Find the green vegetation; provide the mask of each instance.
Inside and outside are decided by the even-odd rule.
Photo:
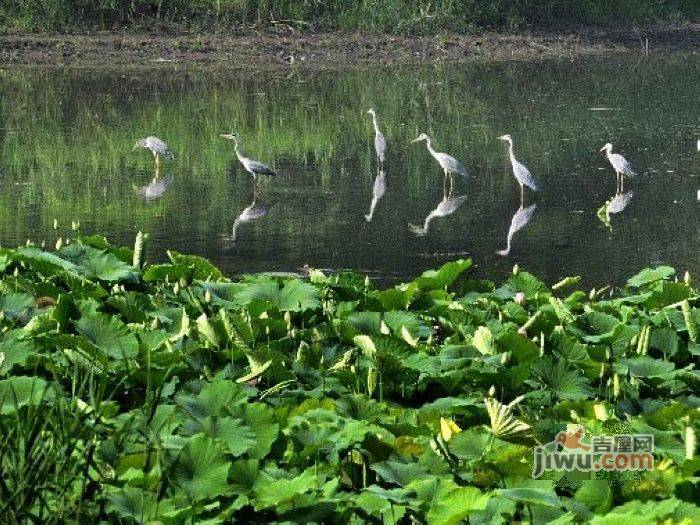
[[[102,236],[78,236],[48,252],[33,246],[0,250],[0,327],[0,522],[99,521],[182,523],[202,522],[459,523],[547,522],[640,523],[698,523],[700,510],[696,505],[700,463],[695,457],[698,411],[699,297],[688,276],[679,282],[669,266],[643,270],[618,291],[576,292],[577,279],[570,278],[549,287],[528,272],[517,271],[501,285],[469,278],[470,260],[457,260],[401,286],[379,290],[360,275],[311,272],[308,279],[255,275],[231,281],[205,259],[170,252],[168,264],[146,265],[143,235],[139,234],[134,250],[112,246]],[[642,473],[600,473],[591,478],[551,472],[533,481],[533,446],[548,443],[568,425],[584,425],[590,434],[643,433],[655,436],[656,470]]]
[[[148,29],[161,24],[174,24],[188,27],[224,30],[252,26],[268,26],[282,24],[305,30],[323,30],[332,29],[374,31],[407,34],[432,34],[439,31],[468,32],[486,28],[511,29],[592,24],[620,26],[658,21],[684,22],[698,20],[698,3],[694,0],[620,0],[613,2],[606,0],[530,0],[524,1],[502,0],[365,0],[353,2],[341,0],[100,0],[0,0],[0,28],[7,30],[36,30],[65,31],[98,28],[115,29],[121,28]]]

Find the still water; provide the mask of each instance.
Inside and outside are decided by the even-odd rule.
[[[206,256],[231,275],[254,271],[294,271],[303,266],[356,269],[384,281],[398,281],[457,257],[473,257],[479,275],[500,279],[516,264],[553,281],[568,275],[583,275],[586,285],[619,283],[644,266],[663,263],[700,273],[700,155],[695,144],[700,136],[697,57],[683,54],[667,57],[619,57],[576,61],[446,64],[410,68],[311,73],[294,70],[256,75],[168,66],[151,71],[35,70],[0,70],[0,243],[6,247],[24,243],[27,238],[52,244],[78,220],[84,233],[103,233],[114,242],[131,244],[138,229],[150,233],[150,260],[163,259],[166,248]],[[432,137],[435,148],[457,157],[473,175],[469,181],[456,178],[452,194],[444,195],[442,172],[422,143],[410,144],[423,131]],[[616,194],[615,174],[600,148],[608,141],[634,165],[639,176],[625,181],[625,193],[612,202],[609,222],[600,219],[595,212]],[[221,132],[238,131],[244,153],[275,168],[280,176],[264,181],[254,200],[252,179],[237,163],[231,142],[218,138]],[[513,136],[516,157],[530,169],[542,191],[526,192],[523,209],[507,155],[507,144],[496,139],[507,132]],[[164,163],[156,180],[151,153],[131,150],[137,139],[152,134],[163,138],[172,148],[176,160]],[[376,163],[369,107],[375,107],[389,146],[383,173]]]

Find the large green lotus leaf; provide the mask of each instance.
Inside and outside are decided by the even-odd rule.
[[[553,392],[559,399],[576,401],[587,399],[593,395],[593,390],[584,376],[579,372],[568,367],[566,363],[562,360],[555,361],[552,357],[546,357],[537,362],[533,367],[533,371],[539,378],[543,385]]]
[[[79,241],[81,244],[90,246],[99,250],[107,252],[115,256],[120,260],[128,264],[131,264],[133,260],[133,249],[126,247],[121,247],[115,246],[108,242],[104,236],[100,235],[92,235],[90,236],[80,236]]]
[[[539,347],[530,339],[519,334],[514,330],[510,330],[501,333],[496,339],[496,344],[499,352],[509,352],[516,363],[528,363],[539,357]]]
[[[496,352],[493,337],[491,330],[485,326],[480,326],[475,330],[472,340],[472,345],[483,355],[492,355]]]
[[[593,525],[654,525],[660,523],[686,523],[691,524],[700,523],[700,507],[674,498],[664,500],[643,502],[638,500],[631,501],[614,508],[604,516],[596,516],[589,522]]]
[[[622,359],[612,365],[617,373],[625,374],[629,371],[633,376],[645,378],[660,378],[667,379],[672,377],[675,367],[672,362],[655,359],[646,355],[636,357]]]
[[[371,469],[376,472],[378,476],[386,482],[404,487],[414,480],[430,476],[426,468],[417,463],[402,463],[397,461],[390,460],[382,462],[371,464]]]
[[[517,503],[511,499],[500,496],[492,496],[489,500],[486,507],[483,511],[476,511],[469,515],[469,525],[503,525],[507,523],[511,523],[517,507]]]
[[[613,501],[613,493],[609,482],[601,479],[592,479],[584,481],[575,494],[575,500],[585,504],[589,509],[598,514],[602,514],[608,511],[612,505]]]
[[[318,487],[318,478],[313,469],[307,469],[298,476],[288,479],[276,479],[265,472],[261,472],[252,489],[256,496],[254,503],[256,510],[292,503],[296,497],[306,492],[314,490]]]
[[[320,300],[321,298],[319,290],[314,286],[298,279],[286,280],[280,291],[276,304],[277,308],[281,311],[288,311],[299,312],[316,309],[320,306]]]
[[[641,271],[637,274],[629,279],[628,279],[627,284],[632,287],[637,288],[660,280],[667,279],[675,275],[675,271],[672,267],[666,266],[660,266],[653,269],[648,268]]]
[[[188,421],[182,426],[182,435],[192,435],[200,433],[212,438],[220,440],[225,446],[225,451],[234,457],[240,456],[249,451],[255,444],[255,436],[250,428],[242,424],[240,419],[229,417],[214,417],[211,416],[200,419],[192,419]]]
[[[45,401],[49,401],[55,397],[53,390],[47,388],[47,384],[45,380],[37,377],[27,376],[15,376],[8,379],[0,380],[0,414],[8,414],[13,413],[17,409],[28,405],[32,406],[37,405]]]
[[[4,341],[0,342],[0,374],[4,374],[11,371],[14,365],[24,365],[29,357],[35,354],[37,350],[35,345],[31,339],[23,340],[18,337],[22,335],[18,331],[8,336]]]
[[[539,294],[548,294],[549,290],[545,283],[540,280],[533,275],[524,271],[520,271],[515,275],[510,277],[506,282],[503,287],[493,293],[498,297],[504,299],[508,299],[512,297],[518,292],[522,292],[528,300],[534,299]]]
[[[35,304],[34,299],[31,295],[24,293],[11,293],[0,296],[0,312],[1,310],[8,319],[15,319],[19,317],[29,309],[34,307]]]
[[[108,513],[115,514],[120,517],[134,520],[140,522],[145,519],[148,520],[154,517],[152,513],[154,509],[154,504],[156,495],[144,493],[142,488],[127,485],[121,488],[112,488],[108,493],[108,501],[106,509]]]
[[[272,408],[261,403],[243,404],[242,418],[244,422],[253,432],[255,436],[255,444],[248,453],[250,457],[260,459],[264,458],[270,451],[273,443],[276,441],[279,435],[279,425],[274,418],[274,412]]]
[[[65,260],[58,256],[52,253],[46,252],[38,248],[32,246],[30,247],[21,247],[16,249],[14,259],[25,262],[29,266],[33,268],[38,272],[44,275],[49,276],[55,275],[63,270],[71,272],[77,271],[77,266],[69,261]]]
[[[452,480],[440,480],[430,502],[430,506],[426,516],[427,522],[433,525],[455,525],[463,522],[472,512],[485,510],[491,496],[483,493],[475,487],[464,487],[456,485]]]
[[[351,324],[360,334],[376,334],[380,333],[381,325],[381,313],[375,312],[361,311],[363,312],[352,312],[347,318],[347,322]]]
[[[125,281],[132,282],[137,280],[137,274],[134,268],[130,265],[122,261],[112,254],[78,243],[74,243],[63,248],[59,253],[60,257],[72,263],[76,266],[78,272],[90,279],[97,279],[110,282],[118,282]]]
[[[190,439],[181,451],[173,468],[172,482],[174,486],[185,492],[186,495],[196,501],[224,495],[230,488],[227,482],[228,473],[231,463],[225,460],[223,452],[214,440],[202,435],[198,435]]]
[[[197,395],[181,394],[176,396],[176,402],[180,408],[186,412],[189,416],[195,419],[199,419],[211,416],[219,416],[233,412],[241,405],[245,403],[248,397],[244,389],[234,381],[228,380],[216,380],[204,384]]]
[[[491,435],[487,432],[483,430],[472,428],[453,435],[448,444],[449,451],[456,457],[461,460],[468,462],[475,461],[481,459],[488,447],[491,440]]]
[[[179,281],[179,279],[186,277],[189,272],[189,268],[183,264],[158,264],[149,266],[142,275],[143,280],[148,283],[165,282],[166,280],[172,283]]]
[[[403,328],[407,329],[411,336],[415,338],[429,335],[429,332],[416,314],[412,312],[402,311],[388,311],[383,314],[382,318],[385,324],[399,337],[401,337],[402,331]]]
[[[138,341],[135,335],[129,331],[126,325],[114,316],[110,316],[100,313],[94,313],[82,317],[76,324],[76,330],[95,346],[111,358],[116,360],[132,358],[138,356]]]
[[[229,473],[234,489],[240,492],[247,494],[251,491],[259,475],[260,467],[259,460],[255,459],[240,459],[233,462]]]
[[[649,298],[645,303],[645,306],[650,309],[656,309],[680,302],[681,301],[690,297],[691,293],[689,286],[682,282],[665,282],[665,281],[655,286],[656,289],[654,290]]]
[[[168,255],[172,262],[177,265],[183,265],[188,267],[192,273],[192,279],[199,280],[205,280],[207,279],[218,280],[224,277],[219,269],[206,259],[193,255],[183,255],[176,251],[167,251]]]
[[[455,261],[449,262],[445,264],[437,270],[430,270],[426,271],[419,277],[411,282],[421,290],[425,291],[442,289],[448,287],[463,273],[473,265],[470,259],[465,260],[461,259]]]
[[[551,488],[523,487],[518,487],[509,489],[499,489],[498,492],[501,496],[526,504],[546,506],[558,508],[562,506],[562,503],[555,491]]]

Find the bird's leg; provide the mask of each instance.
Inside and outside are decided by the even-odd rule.
[[[447,193],[447,189],[446,185],[447,181],[447,175],[445,171],[443,179],[443,194],[445,197],[446,198]]]
[[[450,181],[449,188],[450,188],[449,191],[448,196],[452,197],[451,196],[453,192],[453,176],[451,173],[449,176],[449,183]]]
[[[160,166],[159,162],[156,162],[155,166],[154,181],[154,182],[160,178]]]
[[[521,182],[520,187],[520,206],[523,207],[524,203],[524,186]]]
[[[620,193],[622,194],[624,191],[624,175],[622,172],[620,175]]]
[[[621,191],[621,183],[620,185],[621,178],[621,174],[618,172],[616,172],[616,194],[619,194]]]

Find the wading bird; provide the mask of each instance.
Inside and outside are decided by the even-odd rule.
[[[238,138],[236,134],[232,133],[229,134],[221,134],[220,137],[225,139],[234,141],[236,155],[238,159],[243,166],[245,170],[253,176],[254,182],[257,182],[259,175],[277,176],[277,173],[267,166],[259,161],[248,158],[240,154]]]
[[[174,160],[174,156],[168,145],[162,140],[154,136],[151,136],[138,140],[132,150],[133,151],[140,149],[147,149],[152,152],[155,160],[156,169],[158,170],[160,165],[160,157],[170,160]]]
[[[375,131],[375,142],[374,140],[376,155],[379,160],[381,165],[383,166],[385,160],[385,156],[387,144],[386,140],[384,136],[381,132],[378,125],[376,112],[372,107],[366,112],[371,115],[373,120],[373,124]]]
[[[599,151],[606,151],[607,158],[615,170],[617,179],[617,194],[623,193],[624,189],[624,176],[627,175],[631,177],[635,176],[636,174],[633,170],[629,162],[620,154],[612,153],[612,149],[613,147],[611,143],[606,143]]]
[[[374,213],[376,206],[381,198],[382,198],[386,190],[386,176],[385,171],[382,170],[377,176],[374,181],[373,186],[373,196],[370,207],[369,213],[365,217],[367,223],[371,222],[373,218]]]
[[[425,219],[422,227],[417,225],[409,224],[409,229],[415,234],[419,236],[423,236],[427,234],[431,221],[436,218],[447,216],[454,213],[465,201],[468,197],[464,195],[453,197],[448,197],[447,194],[434,210],[433,209]]]
[[[528,186],[533,191],[538,191],[537,185],[529,170],[521,163],[516,160],[513,150],[513,142],[510,135],[503,135],[497,138],[509,143],[509,155],[512,166],[513,173],[520,186],[521,206],[522,207],[524,199],[524,186]]]
[[[425,141],[428,150],[444,171],[445,178],[450,178],[450,194],[452,191],[452,174],[457,173],[466,179],[470,176],[467,171],[457,159],[445,153],[435,151],[432,146],[430,137],[426,133],[422,133],[411,142],[413,143],[421,141]]]
[[[507,236],[507,245],[505,249],[495,252],[499,255],[506,256],[510,254],[512,241],[514,234],[526,226],[531,219],[538,205],[533,204],[526,208],[521,205],[513,216],[511,222]]]

